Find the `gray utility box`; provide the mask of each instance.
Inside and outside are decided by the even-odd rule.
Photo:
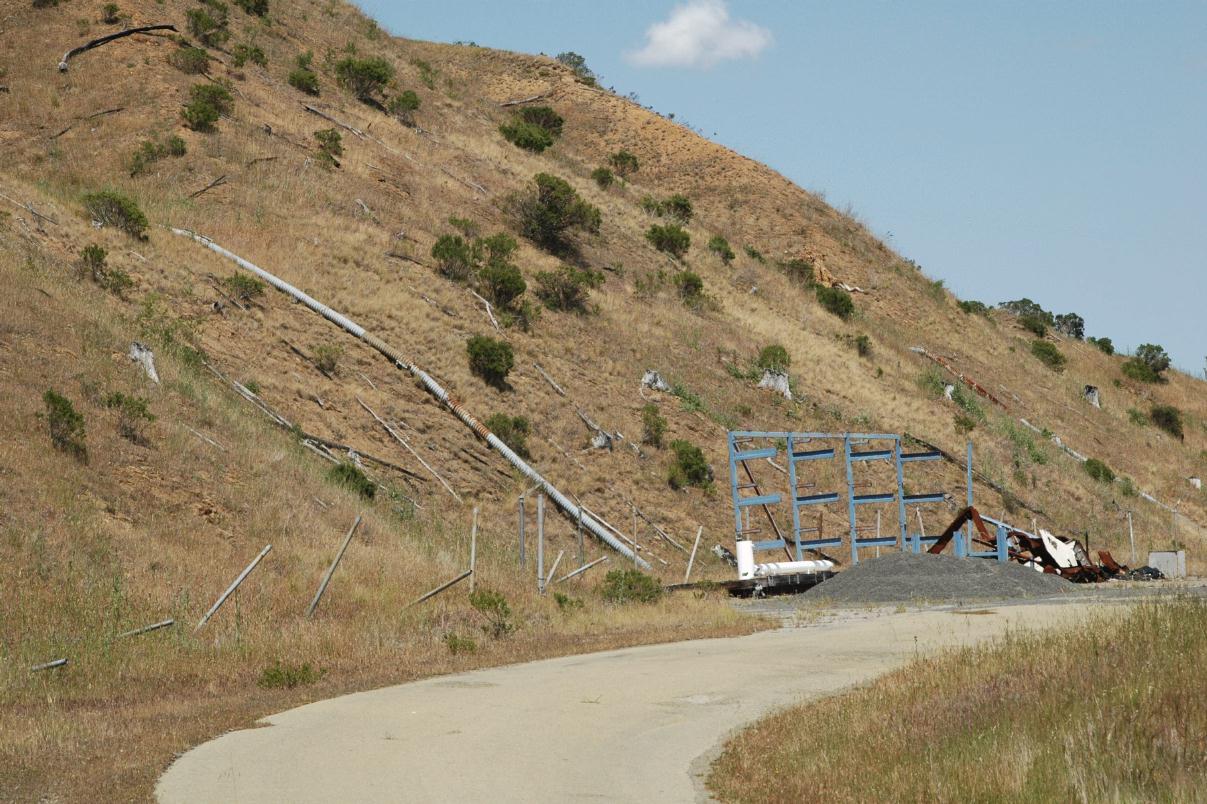
[[[1157,569],[1167,578],[1181,578],[1186,577],[1186,559],[1184,550],[1176,551],[1150,551],[1148,558],[1148,565]]]

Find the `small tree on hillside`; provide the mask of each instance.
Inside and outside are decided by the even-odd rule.
[[[790,356],[781,344],[770,344],[761,350],[757,359],[756,364],[759,368],[781,374],[787,372],[791,362]]]
[[[628,151],[623,149],[609,156],[609,163],[613,171],[618,175],[622,177],[626,177],[638,171],[639,167],[639,160],[635,155]]]
[[[599,208],[583,200],[569,183],[557,176],[541,173],[534,177],[535,188],[517,198],[515,205],[522,235],[551,253],[564,253],[572,249],[568,236],[573,229],[592,233],[598,233],[602,218]]]
[[[350,90],[362,101],[373,101],[376,94],[381,91],[394,76],[394,67],[382,57],[371,57],[360,59],[349,56],[336,63],[335,70],[338,81]]]

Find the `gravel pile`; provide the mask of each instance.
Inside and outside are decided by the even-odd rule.
[[[993,560],[901,552],[893,552],[881,557],[865,560],[810,589],[804,596],[836,603],[904,603],[920,601],[955,602],[978,599],[987,600],[1045,597],[1077,593],[1078,587],[1058,576],[1043,574],[1011,562],[1003,564]]]

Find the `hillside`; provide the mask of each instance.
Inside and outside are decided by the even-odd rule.
[[[236,266],[167,227],[197,231],[355,320],[435,378],[482,421],[497,413],[526,418],[532,466],[630,536],[634,505],[682,544],[704,527],[703,548],[734,539],[727,485],[726,429],[909,433],[959,455],[970,438],[978,470],[1006,495],[978,482],[977,506],[1128,554],[1124,509],[1134,509],[1138,551],[1184,544],[1193,570],[1202,571],[1207,497],[1186,480],[1207,473],[1207,383],[1169,369],[1166,383],[1141,383],[1122,374],[1124,360],[1074,338],[1045,336],[1068,360],[1058,373],[1032,355],[1034,337],[1004,310],[974,314],[862,226],[771,170],[588,82],[550,58],[390,38],[352,7],[336,2],[274,3],[263,17],[233,5],[200,73],[185,72],[184,48],[170,32],[128,36],[76,56],[59,72],[59,53],[128,25],[173,24],[193,46],[187,13],[215,7],[171,0],[122,3],[117,23],[103,23],[100,6],[8,4],[0,20],[0,267],[4,290],[0,323],[0,555],[17,580],[0,590],[4,660],[0,779],[35,798],[60,762],[97,760],[122,730],[137,734],[135,755],[97,765],[87,783],[143,791],[172,752],[286,701],[254,686],[260,668],[272,661],[312,662],[326,672],[325,694],[470,665],[600,646],[744,629],[718,600],[668,601],[646,611],[589,604],[586,614],[565,614],[516,569],[516,499],[531,485],[435,399],[374,350],[278,292],[231,283]],[[447,651],[445,636],[478,628],[462,596],[398,617],[405,603],[465,567],[471,508],[481,508],[481,580],[505,591],[527,628],[468,657]],[[476,236],[509,233],[527,290],[496,329],[471,288],[440,275],[432,246],[459,228]],[[598,233],[572,232],[558,257],[523,233],[517,209],[541,172],[563,177],[599,214]],[[385,491],[367,504],[323,479],[328,465],[238,396],[203,364],[244,385],[301,430],[405,469],[362,460]],[[166,650],[113,649],[104,637],[169,615],[191,624],[253,555],[271,541],[274,553],[209,634],[165,637]],[[652,403],[667,423],[663,441],[697,444],[717,477],[713,488],[671,488],[672,449],[641,444],[643,408]],[[672,219],[642,210],[642,199],[689,198],[691,246],[681,261],[653,248],[645,232]],[[546,104],[562,117],[561,136],[540,155],[511,145],[499,132],[519,110]],[[366,508],[366,538],[351,549],[314,628],[298,619],[342,532]],[[43,394],[51,388],[84,416],[88,464],[50,447]],[[150,221],[144,240],[92,222],[83,197],[108,188],[130,196]],[[541,275],[568,263],[596,278],[583,311],[550,310],[536,297]],[[465,344],[472,335],[502,337],[514,349],[514,368],[498,388],[470,371]],[[341,60],[376,57],[394,68],[390,81],[361,101],[337,79]],[[796,398],[791,402],[757,387],[756,356],[772,343],[786,347]],[[849,321],[830,314],[792,268],[809,264],[815,277],[859,287]],[[208,132],[184,125],[193,86],[229,86],[230,103]],[[948,375],[910,348],[921,346],[986,387],[1002,405],[965,391],[963,409],[941,395]],[[665,580],[680,580],[687,558],[641,522],[638,539]],[[925,513],[927,531],[943,527],[963,500],[961,469],[937,465],[926,480],[952,492],[951,505]],[[1022,418],[1133,483],[1097,482],[1074,458],[1018,422]],[[26,666],[75,651],[97,660],[56,678],[27,674]],[[603,188],[590,175],[621,149],[636,156],[638,170]],[[577,565],[573,523],[550,513],[552,552]],[[458,494],[460,505],[360,404],[385,417]],[[152,347],[163,382],[153,386],[125,356],[133,339]],[[1180,409],[1185,437],[1179,441],[1147,420],[1154,404]],[[314,97],[288,81],[306,52],[319,93]],[[625,440],[594,450],[582,415]],[[727,578],[731,570],[701,549],[700,577]],[[641,389],[641,377],[653,368],[677,389],[674,394]],[[410,89],[420,101],[414,112],[386,113],[385,104]],[[96,282],[81,263],[90,244],[107,252]],[[338,131],[343,152],[326,159],[315,131]],[[731,265],[705,246],[718,234],[733,248]],[[179,703],[147,704],[146,692],[178,689]],[[103,726],[121,697],[138,713]],[[74,706],[90,715],[84,736],[72,735]],[[702,295],[682,292],[685,270],[701,277]],[[1085,384],[1101,388],[1101,410],[1082,400]],[[211,694],[223,700],[197,720]],[[591,542],[587,558],[612,553]]]

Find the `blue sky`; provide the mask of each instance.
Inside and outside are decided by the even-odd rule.
[[[1088,334],[1111,336],[1119,349],[1154,341],[1165,346],[1178,366],[1202,376],[1207,347],[1207,2],[800,2],[721,0],[618,0],[584,3],[543,0],[408,2],[362,0],[359,4],[393,34],[418,39],[458,41],[534,53],[581,52],[606,85],[701,129],[706,136],[766,163],[840,208],[849,207],[877,233],[963,297],[994,303],[1027,296],[1056,312],[1075,311],[1085,317]]]

